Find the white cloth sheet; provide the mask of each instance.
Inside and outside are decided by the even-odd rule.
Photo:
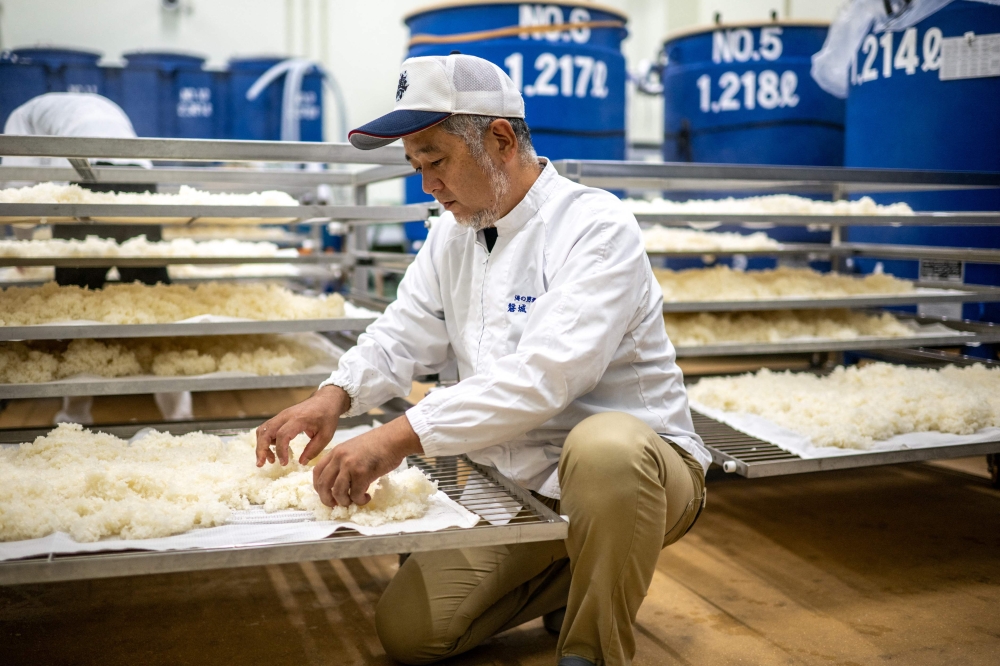
[[[886,440],[876,442],[868,449],[848,449],[826,446],[817,446],[806,436],[774,423],[761,416],[746,413],[726,412],[692,401],[691,408],[746,434],[777,446],[804,459],[859,455],[900,450],[980,443],[1000,440],[1000,428],[986,428],[970,435],[960,435],[937,432],[921,432],[898,435]]]
[[[37,539],[0,543],[0,561],[57,554],[84,553],[129,550],[163,551],[193,549],[232,548],[309,541],[322,539],[341,529],[355,529],[365,536],[437,531],[452,527],[466,528],[475,526],[479,519],[475,514],[465,509],[439,491],[431,500],[431,505],[423,517],[375,527],[366,527],[350,522],[314,520],[311,513],[302,511],[285,511],[268,514],[258,507],[245,511],[235,511],[228,525],[194,530],[182,534],[155,539],[109,540],[86,543],[75,542],[70,535],[61,532]]]
[[[448,497],[444,492],[438,491],[432,498],[427,512],[423,517],[373,527],[359,525],[349,521],[316,521],[311,512],[290,510],[267,513],[260,507],[233,512],[227,525],[192,530],[185,533],[162,538],[125,540],[113,539],[84,543],[77,542],[68,534],[59,532],[37,539],[7,542],[0,542],[0,561],[58,554],[85,553],[130,550],[162,551],[192,549],[232,548],[308,541],[322,539],[341,529],[354,529],[366,536],[438,531],[452,527],[467,528],[475,526],[480,518]],[[332,441],[335,445],[371,430],[368,425],[339,430]],[[147,433],[148,429],[136,433],[132,438],[133,442]],[[405,469],[405,461],[400,467]]]

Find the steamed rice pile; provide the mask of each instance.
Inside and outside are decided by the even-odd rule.
[[[822,339],[849,340],[861,337],[879,337],[892,338],[913,336],[914,332],[890,313],[875,315],[843,309],[833,310],[804,310],[728,313],[664,313],[664,322],[670,340],[676,347],[691,347],[724,343],[772,343],[803,339]]]
[[[193,529],[226,524],[233,511],[259,506],[268,512],[290,509],[309,511],[319,520],[351,521],[370,527],[424,516],[437,487],[416,468],[391,473],[368,488],[373,500],[364,506],[328,508],[321,503],[312,485],[312,468],[292,461],[286,467],[270,464],[258,469],[255,464],[255,437],[252,431],[227,439],[198,432],[179,436],[154,431],[133,443],[104,433],[88,431],[77,424],[61,424],[47,435],[28,443],[0,450],[0,542],[38,538],[57,532],[69,533],[77,542],[91,542],[110,537],[137,539],[164,537]],[[307,440],[302,434],[292,444],[301,447]]]
[[[18,384],[47,382],[80,375],[94,375],[107,378],[146,375],[170,377],[198,375],[216,372],[241,372],[264,376],[295,374],[330,359],[315,346],[307,344],[305,336],[281,335],[247,335],[243,336],[215,336],[184,338],[142,338],[128,339],[12,342],[0,343],[0,383]]]
[[[0,292],[0,326],[32,325],[63,321],[94,321],[112,324],[142,324],[175,322],[201,315],[213,315],[255,320],[283,320],[344,317],[344,299],[338,294],[311,297],[300,295],[278,285],[210,283],[194,286],[157,284],[152,286],[137,283],[110,285],[98,291],[49,283],[39,287],[10,287]]]
[[[654,225],[642,230],[645,249],[649,252],[691,251],[701,252],[748,251],[780,248],[781,244],[760,231],[746,235],[729,232],[710,232],[679,228],[672,228],[659,225]]]
[[[724,265],[709,268],[675,271],[657,268],[654,272],[663,292],[665,302],[712,301],[748,301],[787,298],[832,298],[861,295],[910,293],[914,290],[912,283],[884,274],[872,274],[862,277],[818,272],[810,269],[781,267],[771,270],[739,272]]]
[[[914,214],[912,209],[905,203],[896,203],[888,205],[878,205],[868,196],[855,201],[819,201],[792,195],[778,194],[737,199],[732,197],[718,200],[691,200],[683,202],[676,202],[659,198],[648,200],[626,199],[622,201],[632,213],[704,214],[775,214],[864,216],[891,215],[910,216]]]
[[[0,240],[0,257],[42,257],[46,258],[81,257],[95,258],[144,257],[182,257],[186,258],[217,257],[261,257],[298,256],[295,249],[281,250],[273,243],[240,241],[230,238],[199,242],[189,239],[178,239],[150,242],[144,234],[124,241],[120,244],[113,239],[106,239],[95,236],[87,236],[85,240],[69,239],[25,240]]]
[[[243,194],[225,193],[211,193],[182,185],[177,194],[159,193],[94,192],[74,184],[61,185],[49,182],[21,188],[11,188],[0,190],[0,204],[40,203],[95,204],[183,205],[298,206],[298,201],[285,192],[273,190]]]
[[[806,373],[761,371],[740,376],[703,379],[687,390],[693,406],[703,405],[727,412],[754,414],[809,438],[815,445],[868,450],[874,443],[905,433],[938,431],[943,433],[968,435],[987,427],[1000,427],[1000,368],[989,369],[982,365],[961,368],[950,365],[939,370],[912,368],[884,363],[875,363],[865,366],[839,367],[829,376],[821,377]]]

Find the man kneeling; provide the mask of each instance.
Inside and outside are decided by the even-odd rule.
[[[315,458],[329,442],[341,416],[357,415],[410,391],[412,379],[457,366],[459,383],[432,393],[400,418],[338,446],[317,463],[315,487],[326,505],[365,504],[367,486],[411,454],[444,455],[465,454],[513,479],[570,521],[567,540],[413,554],[401,567],[376,608],[376,629],[388,655],[408,664],[426,664],[467,651],[494,634],[543,615],[559,632],[559,664],[629,664],[635,652],[632,624],[651,581],[660,550],[691,528],[704,503],[704,472],[711,460],[692,426],[683,380],[662,322],[662,294],[654,278],[635,219],[613,194],[570,182],[533,151],[520,94],[504,72],[484,59],[455,54],[406,59],[397,86],[395,111],[351,132],[350,141],[361,150],[379,147],[401,137],[410,163],[422,174],[423,186],[448,212],[435,222],[399,287],[397,299],[341,359],[339,368],[311,398],[281,413],[258,428],[257,462],[287,462],[289,440],[302,431],[312,437],[300,460]]]

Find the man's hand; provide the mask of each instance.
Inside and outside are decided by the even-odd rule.
[[[340,416],[350,408],[351,400],[347,393],[339,387],[329,385],[320,389],[305,401],[284,410],[257,428],[256,462],[258,467],[262,467],[266,461],[274,464],[276,455],[282,466],[287,465],[289,443],[297,435],[304,432],[310,437],[310,441],[300,455],[299,462],[305,464],[320,453],[331,440],[336,430]],[[270,449],[273,444],[275,450]]]
[[[319,460],[313,471],[313,484],[323,504],[330,507],[338,505],[347,506],[353,503],[363,505],[370,501],[370,496],[366,491],[372,482],[395,469],[406,455],[424,452],[419,439],[404,415],[387,424],[338,445]]]

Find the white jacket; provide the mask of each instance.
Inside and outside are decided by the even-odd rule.
[[[487,251],[483,235],[458,224],[450,213],[437,220],[399,286],[397,298],[340,361],[339,369],[325,383],[342,387],[352,399],[349,415],[361,414],[391,398],[408,394],[415,376],[440,372],[452,358],[457,361],[460,383],[433,392],[405,413],[428,456],[466,453],[474,461],[491,465],[524,487],[558,499],[557,465],[567,432],[586,417],[611,410],[632,414],[691,453],[707,468],[711,461],[692,425],[683,379],[662,320],[662,293],[652,273],[637,222],[614,195],[602,190],[584,187],[558,175],[548,163],[522,202],[496,224],[498,238],[491,254]]]

